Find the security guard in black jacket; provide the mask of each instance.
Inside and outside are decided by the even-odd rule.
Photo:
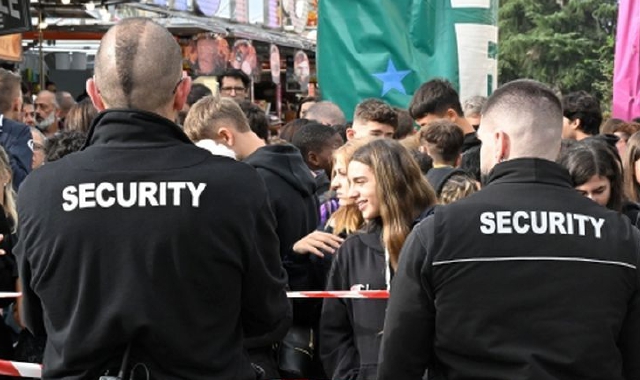
[[[135,379],[254,380],[258,375],[243,349],[243,339],[279,332],[283,336],[290,326],[291,312],[286,296],[286,276],[280,260],[275,224],[264,183],[252,167],[225,157],[215,156],[193,145],[174,120],[189,93],[190,79],[182,76],[181,51],[173,36],[164,28],[148,19],[125,19],[106,33],[96,57],[95,78],[87,81],[88,92],[97,108],[103,111],[93,123],[85,149],[34,171],[22,185],[19,198],[20,240],[17,250],[23,287],[25,321],[32,332],[48,334],[44,357],[43,379],[97,379],[107,371],[112,379],[119,371],[125,352],[129,352],[129,368]]]
[[[482,141],[482,171],[488,175],[486,188],[474,195],[438,210],[415,228],[405,244],[397,273],[391,285],[391,296],[385,322],[379,380],[421,379],[426,368],[431,379],[557,380],[562,379],[640,379],[640,234],[623,215],[607,209],[580,195],[572,188],[568,172],[553,162],[559,150],[562,125],[562,111],[559,101],[550,89],[536,82],[522,80],[509,83],[496,91],[485,106],[479,136]]]

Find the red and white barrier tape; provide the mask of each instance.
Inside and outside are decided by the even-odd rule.
[[[352,291],[310,291],[288,292],[287,293],[288,298],[346,298],[369,299],[389,299],[389,292],[385,290]]]
[[[19,292],[0,292],[0,298],[16,298],[21,296],[23,294]]]
[[[5,375],[17,377],[40,378],[42,377],[42,366],[38,364],[0,360],[0,375]]]
[[[287,292],[288,298],[352,298],[375,299],[389,299],[389,292],[386,290],[370,290],[368,291],[307,291]],[[5,298],[16,298],[22,295],[20,292],[0,292],[0,299]]]

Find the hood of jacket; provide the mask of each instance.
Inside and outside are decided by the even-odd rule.
[[[310,196],[314,194],[316,190],[315,180],[310,170],[303,160],[299,150],[295,146],[288,144],[280,144],[261,147],[252,154],[243,160],[258,170],[266,170],[280,177],[284,180],[299,192],[305,196]]]

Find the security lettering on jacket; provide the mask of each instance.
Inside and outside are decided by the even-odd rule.
[[[599,240],[602,236],[602,231],[605,221],[604,219],[586,215],[566,212],[546,211],[496,211],[494,212],[484,212],[480,214],[480,232],[485,235],[498,234],[524,234],[531,233],[540,235],[545,234],[576,235],[583,236],[592,235]]]
[[[166,182],[134,182],[126,183],[122,182],[112,183],[108,182],[92,183],[85,183],[67,186],[62,191],[63,200],[62,207],[64,211],[69,212],[79,209],[96,208],[109,208],[118,205],[123,208],[138,207],[181,206],[182,194],[186,192],[191,196],[190,205],[195,208],[199,208],[201,196],[206,187],[206,183],[198,183],[178,181],[170,181]]]

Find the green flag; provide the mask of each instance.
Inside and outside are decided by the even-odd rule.
[[[497,83],[497,16],[498,0],[320,0],[319,5],[319,15],[317,53],[317,69],[320,88],[323,98],[339,105],[348,119],[352,119],[354,107],[363,99],[370,97],[381,98],[396,106],[406,108],[414,92],[421,84],[436,77],[446,78],[455,84],[462,100],[474,95],[489,95]]]

